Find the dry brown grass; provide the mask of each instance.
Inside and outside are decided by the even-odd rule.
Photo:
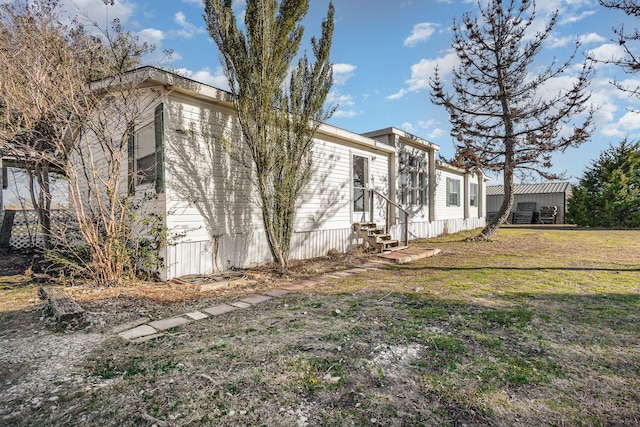
[[[357,265],[368,258],[362,254],[297,264],[290,277],[279,277],[264,269],[250,272],[260,277],[241,286],[207,293],[174,284],[140,284],[104,291],[80,287],[72,292],[93,315],[88,331],[53,335],[37,323],[38,311],[15,311],[1,315],[6,329],[0,334],[8,359],[0,362],[6,392],[0,394],[0,418],[7,425],[152,425],[154,418],[175,426],[214,425],[398,425],[493,425],[498,426],[583,425],[632,426],[640,423],[640,232],[604,231],[504,229],[493,242],[463,242],[469,234],[450,235],[416,244],[442,248],[442,255],[403,266],[392,266],[323,283],[304,293],[295,293],[213,319],[203,320],[170,331],[163,337],[137,346],[95,331],[138,316],[167,317],[226,301],[348,265]],[[57,372],[60,349],[52,344],[57,341],[76,349],[84,332],[88,342],[59,377],[37,382],[28,370]],[[58,353],[48,355],[51,365],[29,355],[41,347],[44,342]],[[26,337],[16,325],[31,327]],[[26,350],[20,353],[8,345],[17,344]]]

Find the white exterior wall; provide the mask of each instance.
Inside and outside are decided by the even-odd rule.
[[[221,270],[232,266],[245,267],[248,259],[266,261],[268,256],[262,245],[250,245],[259,229],[256,225],[261,219],[252,199],[253,194],[243,168],[224,151],[223,142],[234,143],[239,136],[232,110],[221,106],[213,110],[210,103],[173,92],[165,106],[166,224],[169,235],[166,261],[167,279],[188,274],[206,274],[214,271],[214,254],[217,240],[217,252],[216,265]]]
[[[229,156],[222,146],[222,142],[235,143],[240,134],[233,110],[225,106],[207,102],[179,94],[172,94],[165,108],[165,133],[167,202],[166,221],[172,242],[167,248],[167,279],[189,274],[205,274],[213,272],[214,245],[211,236],[218,236],[216,263],[221,270],[231,267],[242,268],[272,261],[263,229],[261,212],[245,168]],[[353,232],[352,209],[352,154],[369,158],[369,178],[371,186],[386,195],[388,187],[389,161],[392,151],[388,148],[365,147],[318,131],[313,153],[313,170],[311,180],[301,195],[294,227],[290,259],[302,259],[325,255],[329,250],[346,251],[360,243]],[[385,212],[377,208],[375,221],[381,221]]]
[[[465,219],[465,209],[464,204],[467,199],[464,178],[464,173],[459,173],[437,166],[435,203],[436,217],[435,221],[429,222],[428,217],[422,216],[412,216],[409,229],[410,239],[427,238],[434,237],[446,233],[453,233],[482,227],[486,224],[485,217],[480,210],[483,207],[468,207],[469,216]],[[447,178],[460,180],[460,195],[459,193],[460,206],[447,206],[447,193],[446,180]],[[483,178],[473,174],[470,178],[469,183],[477,183],[479,192],[480,204],[484,204],[484,197],[485,191]]]
[[[387,128],[365,134],[389,145],[396,149],[396,202],[404,209],[410,213],[409,230],[409,240],[433,237],[446,233],[450,233],[483,227],[486,223],[485,219],[486,213],[486,187],[483,173],[469,174],[469,179],[465,186],[465,172],[461,170],[435,161],[435,152],[439,147],[427,141],[395,128]],[[423,205],[401,203],[400,157],[404,155],[414,156],[425,161],[420,168],[427,173],[432,180],[435,175],[435,193],[433,197],[429,197],[427,203]],[[458,179],[460,183],[460,206],[447,206],[446,183],[446,177]],[[469,206],[465,211],[465,203],[468,203],[467,194],[470,183],[478,184],[478,206]],[[391,228],[391,234],[396,239],[403,240],[405,227],[403,215],[398,212],[398,223]],[[429,159],[429,150],[435,151]]]
[[[484,185],[484,179],[480,174],[472,173],[468,175],[468,180],[469,188],[465,188],[465,191],[470,191],[470,184],[477,184],[477,195],[476,193],[477,201],[476,206],[468,205],[468,218],[475,218],[482,217],[486,216],[482,214],[485,190]],[[466,197],[465,200],[469,200]]]
[[[436,204],[437,218],[438,220],[453,219],[464,219],[464,202],[465,198],[464,175],[462,174],[455,173],[449,170],[438,168],[436,190]],[[447,191],[446,182],[447,178],[458,180],[460,184],[459,206],[447,206]]]

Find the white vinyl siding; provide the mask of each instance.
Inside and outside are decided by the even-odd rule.
[[[462,172],[460,174],[449,169],[438,167],[437,171],[436,192],[436,218],[439,220],[464,219],[464,207],[461,202],[464,198],[463,189],[461,183],[463,182],[464,176]],[[457,181],[459,184],[457,195],[461,205],[450,204],[450,193],[451,181]]]
[[[233,267],[245,267],[271,261],[257,198],[246,169],[225,150],[223,144],[241,146],[239,126],[232,109],[174,93],[165,107],[166,184],[167,188],[167,224],[171,243],[167,251],[168,278],[188,274],[212,272],[214,247],[212,236],[218,240],[217,266],[222,269]],[[291,259],[298,259],[324,255],[330,250],[347,251],[358,242],[353,233],[351,188],[352,184],[351,159],[354,154],[368,158],[369,186],[387,195],[390,149],[366,149],[338,138],[317,133],[312,155],[313,160],[311,179],[300,195],[292,238]],[[382,218],[385,209],[376,205],[376,220]]]

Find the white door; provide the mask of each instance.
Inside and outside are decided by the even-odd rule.
[[[352,193],[352,221],[355,223],[370,221],[369,204],[369,194],[367,190],[369,186],[369,158],[357,155],[352,155],[352,174],[353,178]]]

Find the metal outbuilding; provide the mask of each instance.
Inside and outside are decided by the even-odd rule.
[[[536,203],[535,213],[539,213],[541,207],[553,206],[557,206],[557,213],[555,223],[560,224],[565,223],[565,214],[568,200],[572,195],[572,185],[568,182],[550,182],[552,183],[529,184],[516,184],[514,189],[515,195],[514,203],[512,211],[515,212],[519,203]],[[492,185],[486,187],[487,205],[488,217],[493,212],[497,212],[502,204],[504,196],[504,189],[503,185]]]

